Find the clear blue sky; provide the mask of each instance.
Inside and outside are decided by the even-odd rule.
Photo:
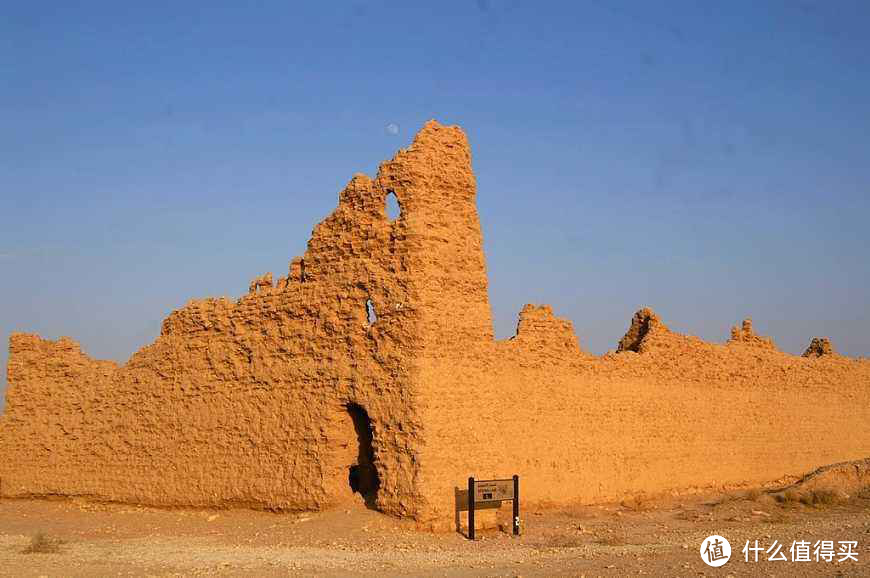
[[[17,330],[75,337],[92,356],[122,361],[157,335],[162,318],[191,298],[241,295],[254,275],[285,272],[290,258],[303,252],[312,227],[336,206],[338,192],[355,171],[373,172],[429,118],[465,127],[472,144],[497,336],[510,336],[523,303],[551,303],[558,314],[572,319],[583,347],[598,354],[614,347],[637,307],[651,305],[672,328],[718,342],[726,339],[730,325],[748,315],[785,350],[800,353],[813,335],[827,335],[848,355],[870,355],[870,145],[870,3],[861,1],[512,3],[482,0],[456,3],[190,2],[4,2],[0,24],[0,340]]]

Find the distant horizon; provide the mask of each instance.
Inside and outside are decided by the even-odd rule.
[[[253,8],[228,3],[58,6],[49,11],[26,5],[10,6],[0,28],[0,61],[7,84],[0,93],[0,266],[0,365],[7,367],[9,334],[19,332],[75,339],[90,357],[123,362],[158,336],[162,319],[191,299],[243,296],[251,279],[268,271],[281,276],[294,256],[302,255],[312,227],[335,209],[339,192],[355,172],[373,174],[431,118],[464,128],[471,146],[496,338],[509,338],[524,303],[552,305],[555,316],[571,319],[582,350],[599,355],[615,348],[638,308],[651,307],[671,330],[721,344],[746,316],[785,353],[800,355],[814,337],[829,337],[838,354],[870,357],[870,227],[870,141],[870,39],[865,30],[870,4],[857,1],[704,5],[679,1],[658,5],[595,1],[528,6],[481,0],[475,3],[300,6],[268,1]],[[2,373],[0,412],[5,406],[6,372]]]

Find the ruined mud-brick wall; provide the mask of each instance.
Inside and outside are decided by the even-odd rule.
[[[486,287],[468,148],[461,130],[432,123],[421,130],[412,146],[381,166],[376,180],[357,174],[340,195],[338,209],[315,228],[304,257],[292,260],[288,273],[273,286],[271,274],[253,280],[249,294],[235,302],[224,299],[195,300],[165,319],[159,339],[134,355],[124,366],[89,359],[72,340],[48,341],[19,333],[11,337],[6,410],[0,421],[0,490],[3,496],[50,495],[85,495],[100,499],[167,505],[248,505],[256,507],[303,509],[322,508],[349,496],[348,468],[356,459],[357,438],[347,404],[361,406],[371,419],[374,457],[380,482],[375,504],[386,513],[417,517],[426,503],[418,488],[422,437],[413,384],[426,326],[455,328],[466,324],[463,307],[444,314],[453,297],[439,286],[465,287],[463,252],[444,243],[457,226],[477,228],[478,282]],[[392,222],[385,212],[385,197],[395,193],[403,213]],[[480,319],[474,337],[492,324],[488,317]],[[369,320],[367,301],[376,319]]]
[[[430,498],[446,513],[453,503],[453,486],[463,487],[469,474],[482,479],[520,474],[522,499],[528,506],[602,502],[637,495],[771,481],[786,475],[799,475],[821,465],[870,456],[870,361],[852,359],[832,354],[801,357],[780,352],[770,339],[756,336],[747,321],[727,344],[713,344],[672,332],[648,308],[638,312],[618,351],[598,358],[580,353],[571,323],[553,316],[549,307],[525,306],[514,339],[491,343],[428,369],[429,401],[424,421],[427,444],[438,446],[444,452],[425,461],[424,473],[438,493]],[[439,391],[437,381],[451,384]]]
[[[470,150],[461,129],[428,123],[411,146],[381,166],[376,179],[356,175],[340,196],[338,209],[315,229],[304,257],[292,260],[286,277],[261,276],[252,281],[250,294],[235,302],[223,299],[192,302],[166,319],[159,338],[122,366],[88,359],[70,339],[52,342],[21,333],[11,338],[6,414],[0,418],[0,496],[69,495],[160,505],[244,505],[270,508],[319,509],[349,498],[348,468],[357,458],[357,439],[347,406],[360,406],[371,419],[373,459],[381,484],[372,502],[383,511],[446,527],[452,520],[454,489],[472,475],[486,478],[520,474],[524,504],[561,504],[605,500],[638,493],[769,480],[829,463],[870,455],[870,363],[838,356],[826,340],[815,340],[803,358],[780,352],[772,341],[755,335],[749,322],[733,330],[730,342],[721,346],[674,333],[647,308],[637,313],[617,352],[596,358],[580,351],[572,323],[555,317],[550,307],[524,307],[515,338],[494,341]],[[385,197],[392,191],[399,201],[402,216],[391,222],[385,213]],[[366,301],[371,301],[377,319],[369,323]]]

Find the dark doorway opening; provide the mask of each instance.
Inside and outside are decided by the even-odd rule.
[[[357,463],[349,467],[348,480],[352,491],[360,494],[364,499],[366,506],[372,509],[376,509],[376,498],[380,483],[374,461],[374,456],[372,444],[373,436],[371,421],[365,409],[354,403],[347,404],[347,410],[353,421],[358,441],[358,452]]]

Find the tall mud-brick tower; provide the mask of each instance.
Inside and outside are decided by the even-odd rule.
[[[348,299],[362,312],[361,299],[367,299],[368,325],[361,340],[346,340],[354,345],[347,353],[351,370],[341,379],[351,384],[348,400],[364,408],[372,422],[373,466],[380,480],[376,499],[368,501],[385,512],[425,519],[448,507],[444,503],[436,507],[427,495],[423,467],[429,455],[441,452],[427,443],[425,408],[428,395],[450,387],[447,380],[429,380],[430,368],[491,344],[493,336],[482,236],[476,206],[476,185],[467,138],[461,129],[431,121],[422,128],[409,148],[399,151],[392,160],[382,163],[374,180],[357,174],[341,194],[338,209],[316,228],[303,261],[306,281],[328,278],[341,283],[338,299]],[[353,438],[340,409],[325,423],[337,425],[328,429],[326,446],[332,456],[336,446],[353,455],[355,444],[341,441]],[[342,478],[346,457],[329,457],[331,475],[324,475],[330,489],[345,486]],[[391,221],[385,209],[391,194],[397,201],[401,212]],[[358,333],[358,327],[346,328],[352,335]],[[326,491],[340,496],[340,489]]]
[[[375,185],[381,192],[396,194],[401,210],[400,241],[408,246],[408,270],[404,272],[415,291],[414,304],[420,314],[416,331],[427,356],[464,348],[471,344],[491,340],[493,335],[491,311],[488,298],[486,266],[480,224],[476,207],[476,183],[471,164],[471,155],[466,136],[459,127],[446,127],[430,120],[418,134],[410,148],[399,152],[394,159],[381,165]]]
[[[378,323],[386,316],[398,315],[403,320],[405,339],[397,340],[403,348],[408,392],[413,399],[403,410],[414,419],[413,491],[414,516],[421,520],[441,516],[451,507],[452,486],[439,480],[436,487],[429,487],[433,476],[425,474],[427,461],[445,454],[445,448],[430,443],[428,426],[450,419],[450,415],[429,412],[429,401],[452,388],[451,376],[441,371],[456,360],[480,357],[475,352],[488,351],[493,339],[492,317],[488,296],[488,284],[481,229],[476,206],[476,184],[467,137],[460,128],[429,121],[417,135],[411,146],[380,166],[377,177],[371,184],[373,195],[382,205],[391,194],[396,196],[401,214],[392,222],[391,255],[402,255],[394,264],[394,280],[386,281],[388,286],[397,282],[401,292],[380,295],[376,289],[374,302]]]

